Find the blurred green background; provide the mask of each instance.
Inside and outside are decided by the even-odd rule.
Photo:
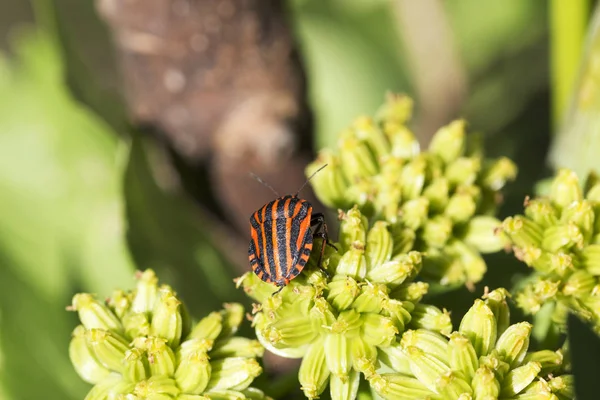
[[[0,281],[0,399],[82,399],[89,387],[77,377],[68,360],[67,346],[77,317],[65,310],[73,294],[82,290],[104,296],[117,287],[131,287],[135,269],[152,268],[179,291],[196,317],[218,308],[225,301],[246,301],[230,280],[240,274],[215,243],[211,233],[211,222],[184,191],[168,191],[157,182],[155,170],[160,144],[127,121],[110,34],[90,1],[61,0],[36,2],[1,0],[0,5]],[[482,132],[490,156],[506,155],[517,161],[520,171],[519,180],[510,187],[502,215],[518,212],[525,194],[531,194],[534,183],[548,174],[547,155],[555,131],[563,137],[596,132],[593,123],[599,108],[590,107],[582,117],[568,99],[591,56],[597,68],[589,73],[595,91],[599,85],[597,56],[581,53],[593,8],[591,1],[453,0],[424,2],[372,0],[291,0],[285,3],[306,71],[309,104],[314,116],[314,141],[316,149],[333,142],[338,131],[358,115],[373,113],[388,90],[408,93],[416,99],[415,128],[425,143],[434,128],[459,115],[467,118],[473,131]],[[516,272],[527,272],[505,254],[490,257],[490,272],[483,285],[511,285]],[[463,291],[461,295],[443,296],[432,300],[454,311],[457,318],[476,295]],[[575,143],[567,153],[554,149],[554,165],[567,165],[585,172],[591,165],[571,156],[579,150]],[[593,136],[580,145],[594,146]]]

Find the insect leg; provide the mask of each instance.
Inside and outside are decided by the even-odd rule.
[[[324,219],[324,215],[321,213],[314,213],[311,219],[311,226],[316,226],[314,230],[315,233],[314,236],[323,238],[326,244],[333,248],[337,251],[337,247],[330,242],[328,238],[328,231],[327,226]]]

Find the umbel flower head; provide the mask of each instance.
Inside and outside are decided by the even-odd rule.
[[[410,245],[402,230],[395,231],[388,222],[378,221],[369,228],[367,220],[356,207],[341,215],[340,239],[336,246],[339,251],[327,248],[322,265],[327,274],[314,266],[320,256],[314,250],[304,271],[279,293],[275,295],[276,287],[262,281],[251,271],[238,280],[248,295],[261,303],[255,306],[253,322],[259,341],[270,351],[284,357],[302,359],[299,375],[299,381],[306,397],[313,399],[319,397],[329,384],[332,399],[355,399],[361,376],[370,376],[375,373],[381,351],[395,343],[400,334],[410,327],[450,333],[451,325],[449,315],[433,306],[418,303],[427,290],[427,283],[413,281],[423,265],[421,254],[415,251],[408,252]],[[322,242],[318,242],[315,248],[319,248]]]
[[[250,387],[251,382],[263,371],[255,358],[262,356],[264,350],[257,341],[234,336],[244,316],[243,306],[236,304],[226,304],[224,310],[213,313],[192,325],[183,305],[171,288],[166,285],[158,286],[158,281],[153,271],[147,270],[140,275],[136,290],[131,292],[115,291],[105,304],[96,300],[91,294],[78,294],[74,296],[71,309],[78,312],[81,323],[74,331],[69,350],[71,360],[78,374],[86,381],[95,385],[86,396],[86,400],[119,399],[127,400],[146,399],[166,400],[251,399],[269,399],[260,390]]]
[[[552,320],[564,330],[568,311],[573,311],[581,318],[590,322],[600,331],[600,182],[593,176],[589,177],[583,188],[575,172],[565,169],[558,171],[551,184],[548,196],[525,200],[524,215],[515,215],[504,220],[502,230],[509,237],[516,257],[535,270],[533,278],[516,297],[517,304],[526,312],[536,314],[546,302],[553,308]]]
[[[528,352],[530,334],[532,326],[526,322],[509,325],[509,313],[506,301],[507,292],[503,289],[498,289],[484,296],[483,300],[477,300],[461,321],[459,329],[446,336],[430,330],[420,329],[406,331],[400,341],[383,350],[384,356],[380,358],[390,372],[376,373],[368,377],[371,386],[383,399],[458,399],[462,400],[481,399],[574,399],[573,379],[571,375],[560,375],[563,359],[561,351],[544,350],[535,352]]]
[[[410,242],[409,248],[426,253],[422,277],[444,285],[472,284],[480,281],[487,267],[480,254],[498,251],[504,247],[502,237],[494,236],[493,231],[500,223],[494,216],[500,198],[499,190],[516,176],[516,166],[507,158],[492,160],[484,158],[480,148],[469,148],[466,138],[464,120],[457,120],[442,128],[435,134],[427,151],[422,151],[414,135],[405,125],[412,113],[412,102],[408,97],[390,95],[374,118],[362,117],[341,133],[335,150],[324,149],[306,171],[309,176],[326,162],[329,166],[313,178],[312,184],[318,198],[325,204],[331,207],[346,209],[356,204],[367,217],[386,221],[396,230],[405,230],[406,240]]]

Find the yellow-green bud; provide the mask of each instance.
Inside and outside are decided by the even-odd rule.
[[[343,382],[347,381],[350,370],[352,366],[352,362],[349,341],[344,334],[333,333],[325,335],[324,344],[323,343],[327,367],[332,374],[340,378]]]
[[[245,317],[245,313],[244,308],[241,304],[237,303],[223,303],[223,308],[220,312],[223,318],[222,321],[222,329],[218,337],[222,338],[230,336],[236,333],[240,325]]]
[[[516,164],[506,157],[502,157],[485,166],[481,174],[481,180],[483,185],[495,191],[499,190],[505,186],[507,182],[515,180],[518,170]]]
[[[472,344],[478,356],[487,355],[496,342],[497,328],[496,320],[492,311],[482,300],[477,299],[474,304],[465,315],[460,323],[459,332],[466,336]]]
[[[412,374],[429,389],[435,392],[437,391],[436,384],[437,381],[440,376],[450,371],[449,367],[446,363],[416,347],[409,347],[404,349],[409,361]]]
[[[575,394],[574,379],[573,375],[562,375],[551,378],[548,382],[552,392],[556,393],[563,398],[571,399],[575,398]]]
[[[504,361],[508,363],[513,367],[521,364],[525,356],[529,346],[529,337],[531,333],[532,325],[527,322],[522,322],[510,326],[505,331],[498,339],[495,348]]]
[[[525,215],[544,229],[557,224],[559,217],[559,213],[549,200],[545,199],[536,199],[529,201],[528,199],[526,202]]]
[[[391,143],[392,151],[391,149],[391,156],[404,159],[409,159],[414,157],[420,153],[420,145],[414,134],[406,127],[398,124],[390,123],[386,123],[384,126],[384,132],[388,137]]]
[[[368,143],[374,154],[377,161],[378,160],[389,153],[390,149],[390,145],[385,135],[373,121],[370,117],[363,116],[356,119],[353,124],[355,135],[358,139],[363,140]]]
[[[215,343],[210,355],[211,359],[215,359],[229,357],[244,357],[251,358],[262,357],[264,353],[264,349],[257,340],[253,340],[242,337],[229,337],[220,340]]]
[[[571,274],[568,278],[564,284],[562,288],[562,293],[567,296],[584,297],[589,295],[594,287],[597,283],[597,278],[585,270],[578,270]]]
[[[583,235],[580,229],[573,223],[569,223],[566,225],[556,225],[548,228],[544,231],[543,238],[541,245],[543,249],[552,252],[557,252],[563,249],[569,249],[574,246],[581,248],[583,247]]]
[[[100,382],[110,374],[110,370],[101,364],[92,352],[85,339],[85,329],[82,325],[78,325],[73,332],[71,341],[69,347],[69,355],[77,373],[83,380],[89,383],[95,384]]]
[[[425,158],[420,155],[413,159],[408,163],[404,165],[400,176],[400,180],[402,188],[402,198],[406,200],[416,199],[421,193],[424,187],[426,174],[427,162]]]
[[[108,305],[118,318],[122,318],[129,310],[131,306],[132,300],[132,295],[122,290],[115,290],[107,301]]]
[[[486,367],[490,369],[495,373],[498,380],[502,381],[510,369],[510,365],[503,361],[496,350],[492,350],[489,355],[480,356],[479,361],[480,367]]]
[[[496,320],[497,328],[497,335],[500,336],[510,325],[510,311],[506,299],[511,296],[508,291],[502,287],[491,292],[484,296],[486,305],[491,309]]]
[[[596,244],[590,244],[592,245],[585,246],[580,254],[581,254],[581,259],[582,267],[586,269],[590,273],[596,276],[600,276],[600,245]]]
[[[412,278],[420,271],[422,264],[422,257],[420,253],[413,251],[408,254],[401,256],[396,259],[376,266],[369,271],[367,275],[367,278],[375,282],[379,282],[387,284],[390,287],[394,287],[403,283],[408,278]]]
[[[428,293],[429,285],[425,282],[418,281],[420,282],[411,282],[411,283],[402,285],[392,291],[389,295],[392,298],[405,300],[414,303],[420,302],[424,295]]]
[[[117,334],[101,329],[90,329],[85,332],[85,339],[93,354],[98,361],[107,368],[114,371],[121,372],[123,371],[125,354],[128,349],[126,341]]]
[[[340,225],[340,239],[341,251],[347,251],[354,247],[357,242],[363,246],[366,244],[366,234],[368,226],[368,221],[366,217],[362,215],[362,214],[357,207],[354,207],[346,213],[340,215],[341,222]]]
[[[436,387],[438,392],[447,398],[460,400],[465,399],[471,399],[470,395],[473,393],[472,389],[469,383],[456,373],[452,371],[446,373],[439,378],[436,383]]]
[[[558,171],[552,183],[550,190],[550,197],[554,204],[561,208],[567,207],[567,206],[576,201],[581,201],[583,198],[582,192],[577,174],[573,171],[566,169],[562,169]]]
[[[381,106],[379,108],[376,113],[376,120],[383,122],[393,123],[402,125],[408,121],[412,115],[413,101],[409,96],[390,93],[387,94],[385,103]]]
[[[465,274],[463,279],[454,279],[450,278],[450,274],[447,274],[449,283],[461,283],[466,278],[467,283],[472,283],[479,282],[483,277],[487,268],[485,262],[480,254],[462,241],[453,239],[448,244],[446,248],[447,252],[460,260],[461,271],[457,271],[462,275]]]
[[[475,213],[476,209],[476,205],[475,201],[470,195],[458,193],[451,196],[448,201],[447,206],[444,212],[444,215],[451,219],[454,223],[458,223],[467,222]]]
[[[350,347],[350,352],[353,365],[352,365],[354,369],[363,373],[367,376],[371,373],[374,373],[375,368],[375,364],[377,360],[378,354],[377,348],[375,346],[368,343],[359,336],[349,339]]]
[[[383,308],[384,302],[388,300],[388,288],[383,284],[377,284],[367,283],[361,287],[361,294],[357,297],[352,306],[357,312],[361,312],[379,313]]]
[[[409,310],[415,309],[411,302],[406,301],[404,302],[393,299],[390,299],[384,303],[383,315],[390,318],[400,333],[405,330],[405,326],[408,324],[412,317]]]
[[[585,239],[589,240],[593,232],[595,217],[591,202],[585,200],[578,202],[574,202],[564,208],[561,217],[561,223],[572,223],[576,225],[582,233]]]
[[[328,283],[328,290],[327,301],[340,311],[345,310],[350,307],[356,298],[360,293],[360,289],[356,280],[348,276],[336,275],[332,281]]]
[[[391,319],[378,314],[370,313],[363,313],[361,316],[363,323],[361,328],[362,338],[368,343],[375,346],[389,346],[395,338],[395,335],[399,333],[398,330]]]
[[[327,150],[322,150],[315,161],[308,165],[305,171],[306,176],[311,176],[326,163],[328,166],[312,177],[311,184],[318,199],[325,205],[332,208],[345,208],[349,205],[345,199],[345,193],[349,185],[343,174],[339,158],[331,152]]]
[[[357,394],[360,381],[360,373],[357,371],[351,370],[348,376],[344,379],[342,379],[336,375],[332,375],[330,379],[330,392],[332,400],[352,400],[356,399]]]
[[[420,349],[427,353],[436,357],[442,361],[448,364],[448,354],[449,350],[448,346],[448,342],[443,336],[436,332],[429,331],[422,329],[416,330],[409,330],[403,333],[400,343],[401,347],[405,349],[411,347],[415,347]]]
[[[365,254],[368,267],[371,269],[382,264],[390,259],[392,254],[393,246],[392,236],[388,229],[388,223],[381,221],[377,221],[369,231],[367,235],[367,239]]]
[[[533,361],[540,363],[542,369],[540,373],[541,376],[545,376],[553,372],[557,369],[561,367],[564,358],[561,351],[542,350],[535,352],[527,353],[523,361],[523,365]]]
[[[422,197],[426,198],[429,202],[429,208],[434,212],[442,212],[446,207],[448,203],[449,199],[449,193],[450,189],[449,184],[447,179],[443,177],[438,177],[440,178],[435,179],[424,189]]]
[[[428,219],[428,214],[429,202],[426,198],[420,197],[419,198],[413,199],[406,202],[401,206],[401,221],[404,226],[413,230],[416,230],[422,226]]]
[[[357,139],[352,132],[344,132],[339,140],[339,152],[341,163],[341,167],[345,175],[349,182],[353,182],[360,178],[364,178],[375,175],[378,171],[378,167],[375,159],[372,154],[368,144],[364,141]]]
[[[500,384],[496,378],[493,370],[485,366],[480,366],[475,372],[472,382],[473,393],[475,399],[495,399],[499,397],[500,391]]]
[[[278,348],[291,347],[299,347],[310,343],[315,337],[317,333],[313,328],[313,324],[310,319],[302,315],[291,315],[290,317],[277,319],[274,323],[268,325],[262,332],[265,338],[269,343]]]
[[[148,358],[151,375],[156,376],[172,376],[175,370],[176,360],[173,351],[167,344],[167,340],[159,337],[148,337],[144,343]]]
[[[319,298],[314,299],[314,304],[309,313],[310,319],[319,327],[330,327],[336,320],[334,313],[334,311],[329,303],[322,297],[317,297]]]
[[[481,168],[481,159],[474,157],[460,157],[449,164],[446,169],[445,176],[451,185],[470,185],[474,183]]]
[[[520,215],[506,218],[502,223],[502,227],[504,231],[510,238],[515,246],[523,248],[530,247],[538,247],[541,245],[544,232],[540,226],[534,222]]]
[[[121,323],[115,314],[106,306],[97,300],[92,295],[85,293],[81,293],[74,296],[72,301],[72,305],[69,309],[77,311],[81,322],[84,327],[89,330],[95,328],[119,333],[123,331]]]
[[[194,338],[215,340],[221,332],[223,324],[223,317],[221,313],[217,312],[212,312],[207,316],[202,319],[195,325],[190,334],[190,338]]]
[[[122,320],[125,329],[125,333],[127,337],[132,338],[150,335],[151,328],[147,313],[133,313],[133,312],[125,315]]]
[[[256,377],[262,373],[262,369],[258,362],[253,358],[235,357],[218,360],[213,360],[210,364],[212,369],[209,382],[207,387],[207,391],[224,389],[241,390],[246,389]]]
[[[506,376],[501,385],[501,397],[511,397],[516,395],[528,386],[538,375],[541,370],[541,365],[537,362],[531,362],[522,366],[512,369]]]
[[[138,313],[149,312],[153,310],[155,301],[158,293],[158,279],[153,270],[148,269],[143,272],[138,274],[138,281],[132,305],[132,311]]]
[[[412,313],[412,319],[410,322],[410,326],[414,329],[421,329],[419,328],[436,331],[447,336],[452,330],[452,325],[449,313],[445,310],[443,311],[436,307],[431,305],[421,304],[417,304]]]
[[[466,121],[462,120],[456,120],[438,130],[433,137],[429,146],[429,151],[438,156],[447,164],[464,155],[466,146],[465,139],[465,135]]]
[[[317,341],[311,345],[302,360],[298,377],[302,390],[307,398],[312,399],[318,398],[319,396],[324,390],[326,388],[330,372],[327,366],[325,354],[322,341]]]
[[[124,380],[121,375],[113,373],[94,386],[86,396],[85,400],[101,400],[109,398],[120,398],[119,395],[123,395],[132,391],[135,385],[136,384]]]
[[[490,216],[476,216],[467,223],[463,239],[465,243],[469,244],[482,253],[494,253],[504,248],[508,242],[507,238],[501,230],[498,229],[503,225],[498,219]]]
[[[439,215],[425,221],[423,228],[422,237],[428,246],[436,248],[441,248],[448,241],[452,234],[453,225],[451,220],[447,217]]]
[[[384,399],[389,400],[404,399],[402,398],[413,399],[425,399],[432,396],[433,392],[420,382],[420,380],[400,374],[389,373],[387,374],[377,374],[372,376],[369,380],[371,386],[376,393]]]
[[[450,366],[453,371],[458,371],[462,373],[464,377],[470,380],[475,376],[475,372],[478,367],[478,357],[472,344],[466,336],[458,332],[455,332],[451,334],[448,344],[448,357]]]
[[[166,400],[178,395],[181,391],[177,387],[174,379],[164,376],[151,376],[148,380],[139,382],[135,385],[133,392],[138,398],[149,399]]]
[[[349,276],[355,279],[362,280],[364,279],[367,273],[367,263],[363,248],[352,247],[342,256],[337,265],[336,270],[336,274],[345,275]]]
[[[169,290],[160,290],[159,295],[154,308],[151,325],[151,334],[155,336],[159,336],[166,339],[168,344],[173,347],[177,347],[181,341],[183,326],[183,318],[180,309],[182,305],[180,301],[176,297],[175,293]]]
[[[144,380],[148,378],[148,370],[149,368],[146,362],[145,355],[143,350],[136,348],[134,348],[127,351],[125,357],[125,365],[123,375],[125,377],[132,382],[136,382]]]

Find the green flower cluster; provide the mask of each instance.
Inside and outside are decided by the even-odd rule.
[[[356,207],[341,215],[340,240],[336,245],[339,251],[327,248],[322,266],[327,273],[315,266],[319,259],[318,251],[314,251],[304,271],[278,294],[273,295],[277,287],[263,282],[251,271],[238,280],[248,295],[261,303],[255,306],[253,323],[259,341],[271,352],[284,357],[302,359],[298,380],[307,398],[315,399],[330,385],[331,398],[335,400],[356,398],[361,375],[368,376],[375,374],[383,350],[393,345],[401,333],[410,328],[422,328],[444,333],[452,331],[448,313],[435,307],[418,303],[429,287],[426,283],[413,281],[423,265],[420,252],[410,251],[413,242],[407,239],[402,229],[396,230],[386,221],[377,221],[369,228],[367,220]],[[316,249],[321,245],[323,241],[316,241]]]
[[[421,152],[419,144],[412,132],[405,125],[412,112],[412,101],[407,97],[390,95],[374,119],[362,116],[340,135],[336,151],[324,150],[306,171],[309,176],[325,163],[329,165],[312,179],[312,184],[318,198],[327,206],[344,209],[357,205],[367,217],[389,222],[395,230],[403,230],[411,249],[427,253],[421,277],[443,285],[473,284],[480,281],[486,270],[486,265],[480,254],[499,251],[505,244],[502,237],[493,235],[494,228],[501,224],[494,216],[501,197],[499,191],[508,181],[515,178],[517,170],[513,162],[506,158],[495,160],[485,159],[479,146],[470,146],[467,142],[464,120],[457,120],[442,128],[435,134],[427,151]]]
[[[76,294],[69,308],[78,312],[81,323],[74,331],[69,350],[71,360],[78,374],[86,381],[95,385],[86,396],[87,400],[117,399],[128,400],[142,399],[165,400],[171,399],[186,400],[216,400],[269,399],[261,391],[248,386],[263,371],[256,358],[262,356],[264,349],[257,341],[233,336],[244,317],[243,307],[238,304],[226,304],[224,310],[212,313],[192,326],[183,305],[171,288],[166,285],[158,286],[158,281],[153,271],[147,270],[140,275],[136,290],[130,292],[116,291],[104,304],[89,294]]]
[[[484,296],[484,300],[477,300],[463,318],[458,330],[446,336],[429,330],[421,329],[405,331],[400,341],[382,350],[384,356],[379,359],[392,371],[373,374],[368,379],[376,393],[385,399],[438,399],[442,400],[499,399],[574,399],[573,376],[560,374],[564,361],[561,351],[544,350],[535,352],[528,352],[530,334],[532,326],[526,322],[509,325],[509,311],[506,302],[507,291],[498,289]]]
[[[536,314],[545,303],[553,307],[552,319],[560,329],[565,329],[566,316],[569,310],[592,323],[600,332],[600,181],[591,175],[583,189],[575,172],[563,168],[557,174],[551,183],[548,196],[525,200],[524,215],[518,215],[507,218],[502,224],[502,230],[510,238],[515,256],[536,271],[531,279],[516,297],[517,304],[527,313]]]

